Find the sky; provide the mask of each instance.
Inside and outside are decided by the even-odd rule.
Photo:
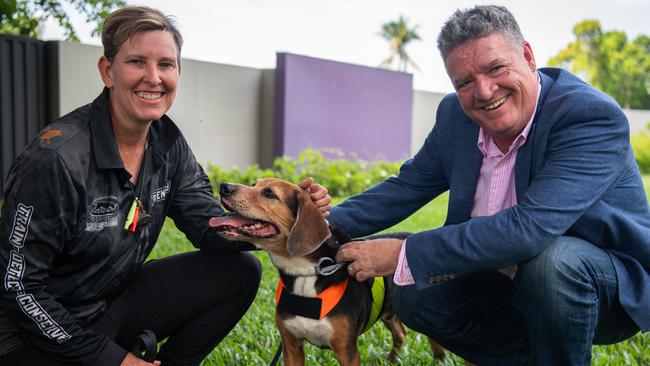
[[[275,67],[276,52],[284,52],[367,66],[377,67],[389,54],[389,43],[378,35],[382,24],[396,20],[402,15],[414,26],[421,39],[408,45],[406,49],[420,70],[408,69],[413,75],[414,89],[438,92],[449,92],[453,91],[436,47],[436,38],[444,22],[456,9],[472,7],[476,4],[498,4],[506,6],[515,16],[526,39],[532,46],[538,66],[545,66],[549,60],[573,40],[572,27],[583,20],[598,19],[604,31],[616,30],[625,32],[630,39],[640,34],[650,35],[650,0],[619,0],[615,1],[591,0],[502,1],[497,3],[493,1],[393,0],[216,0],[209,1],[188,0],[126,0],[129,5],[144,5],[156,8],[168,15],[173,15],[184,38],[182,57],[191,59],[258,68],[271,69]],[[90,36],[93,26],[85,23],[83,17],[68,8],[82,43],[101,45],[100,38]],[[63,31],[50,19],[43,29],[42,39],[63,39]]]

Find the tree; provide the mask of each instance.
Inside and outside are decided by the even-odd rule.
[[[418,68],[407,53],[405,49],[408,44],[414,40],[420,40],[419,36],[416,32],[418,26],[417,25],[412,28],[407,24],[407,20],[401,15],[398,20],[386,23],[382,25],[382,29],[379,35],[390,43],[390,55],[382,63],[383,66],[391,67],[396,57],[398,62],[398,70],[401,71],[406,72],[409,64],[417,70]]]
[[[69,4],[86,17],[86,21],[98,24],[91,35],[97,35],[100,31],[100,25],[113,8],[126,5],[124,0],[68,0],[64,1],[56,0],[0,0],[0,33],[38,37],[44,22],[51,17],[64,29],[67,40],[79,41],[76,31],[63,7],[63,3]]]
[[[643,35],[638,36],[630,43],[625,33],[618,31],[610,31],[604,32],[598,20],[585,20],[575,26],[573,30],[576,40],[572,42],[549,61],[549,65],[565,67],[578,74],[597,88],[612,96],[623,108],[631,108],[650,109],[650,37]]]

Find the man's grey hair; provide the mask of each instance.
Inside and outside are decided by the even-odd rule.
[[[484,37],[495,32],[500,32],[510,39],[515,47],[523,47],[524,42],[524,38],[514,17],[506,7],[494,5],[485,5],[463,10],[457,10],[446,22],[442,28],[437,41],[438,48],[445,63],[448,56],[454,48],[465,42]]]

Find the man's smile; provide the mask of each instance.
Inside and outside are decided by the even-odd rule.
[[[510,96],[506,96],[490,104],[483,107],[484,110],[489,111],[493,110],[498,108],[506,102],[509,97]]]

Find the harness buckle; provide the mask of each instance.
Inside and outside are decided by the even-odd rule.
[[[337,263],[331,258],[325,257],[320,258],[316,267],[316,273],[323,276],[329,276],[333,274],[341,268],[346,263]]]

